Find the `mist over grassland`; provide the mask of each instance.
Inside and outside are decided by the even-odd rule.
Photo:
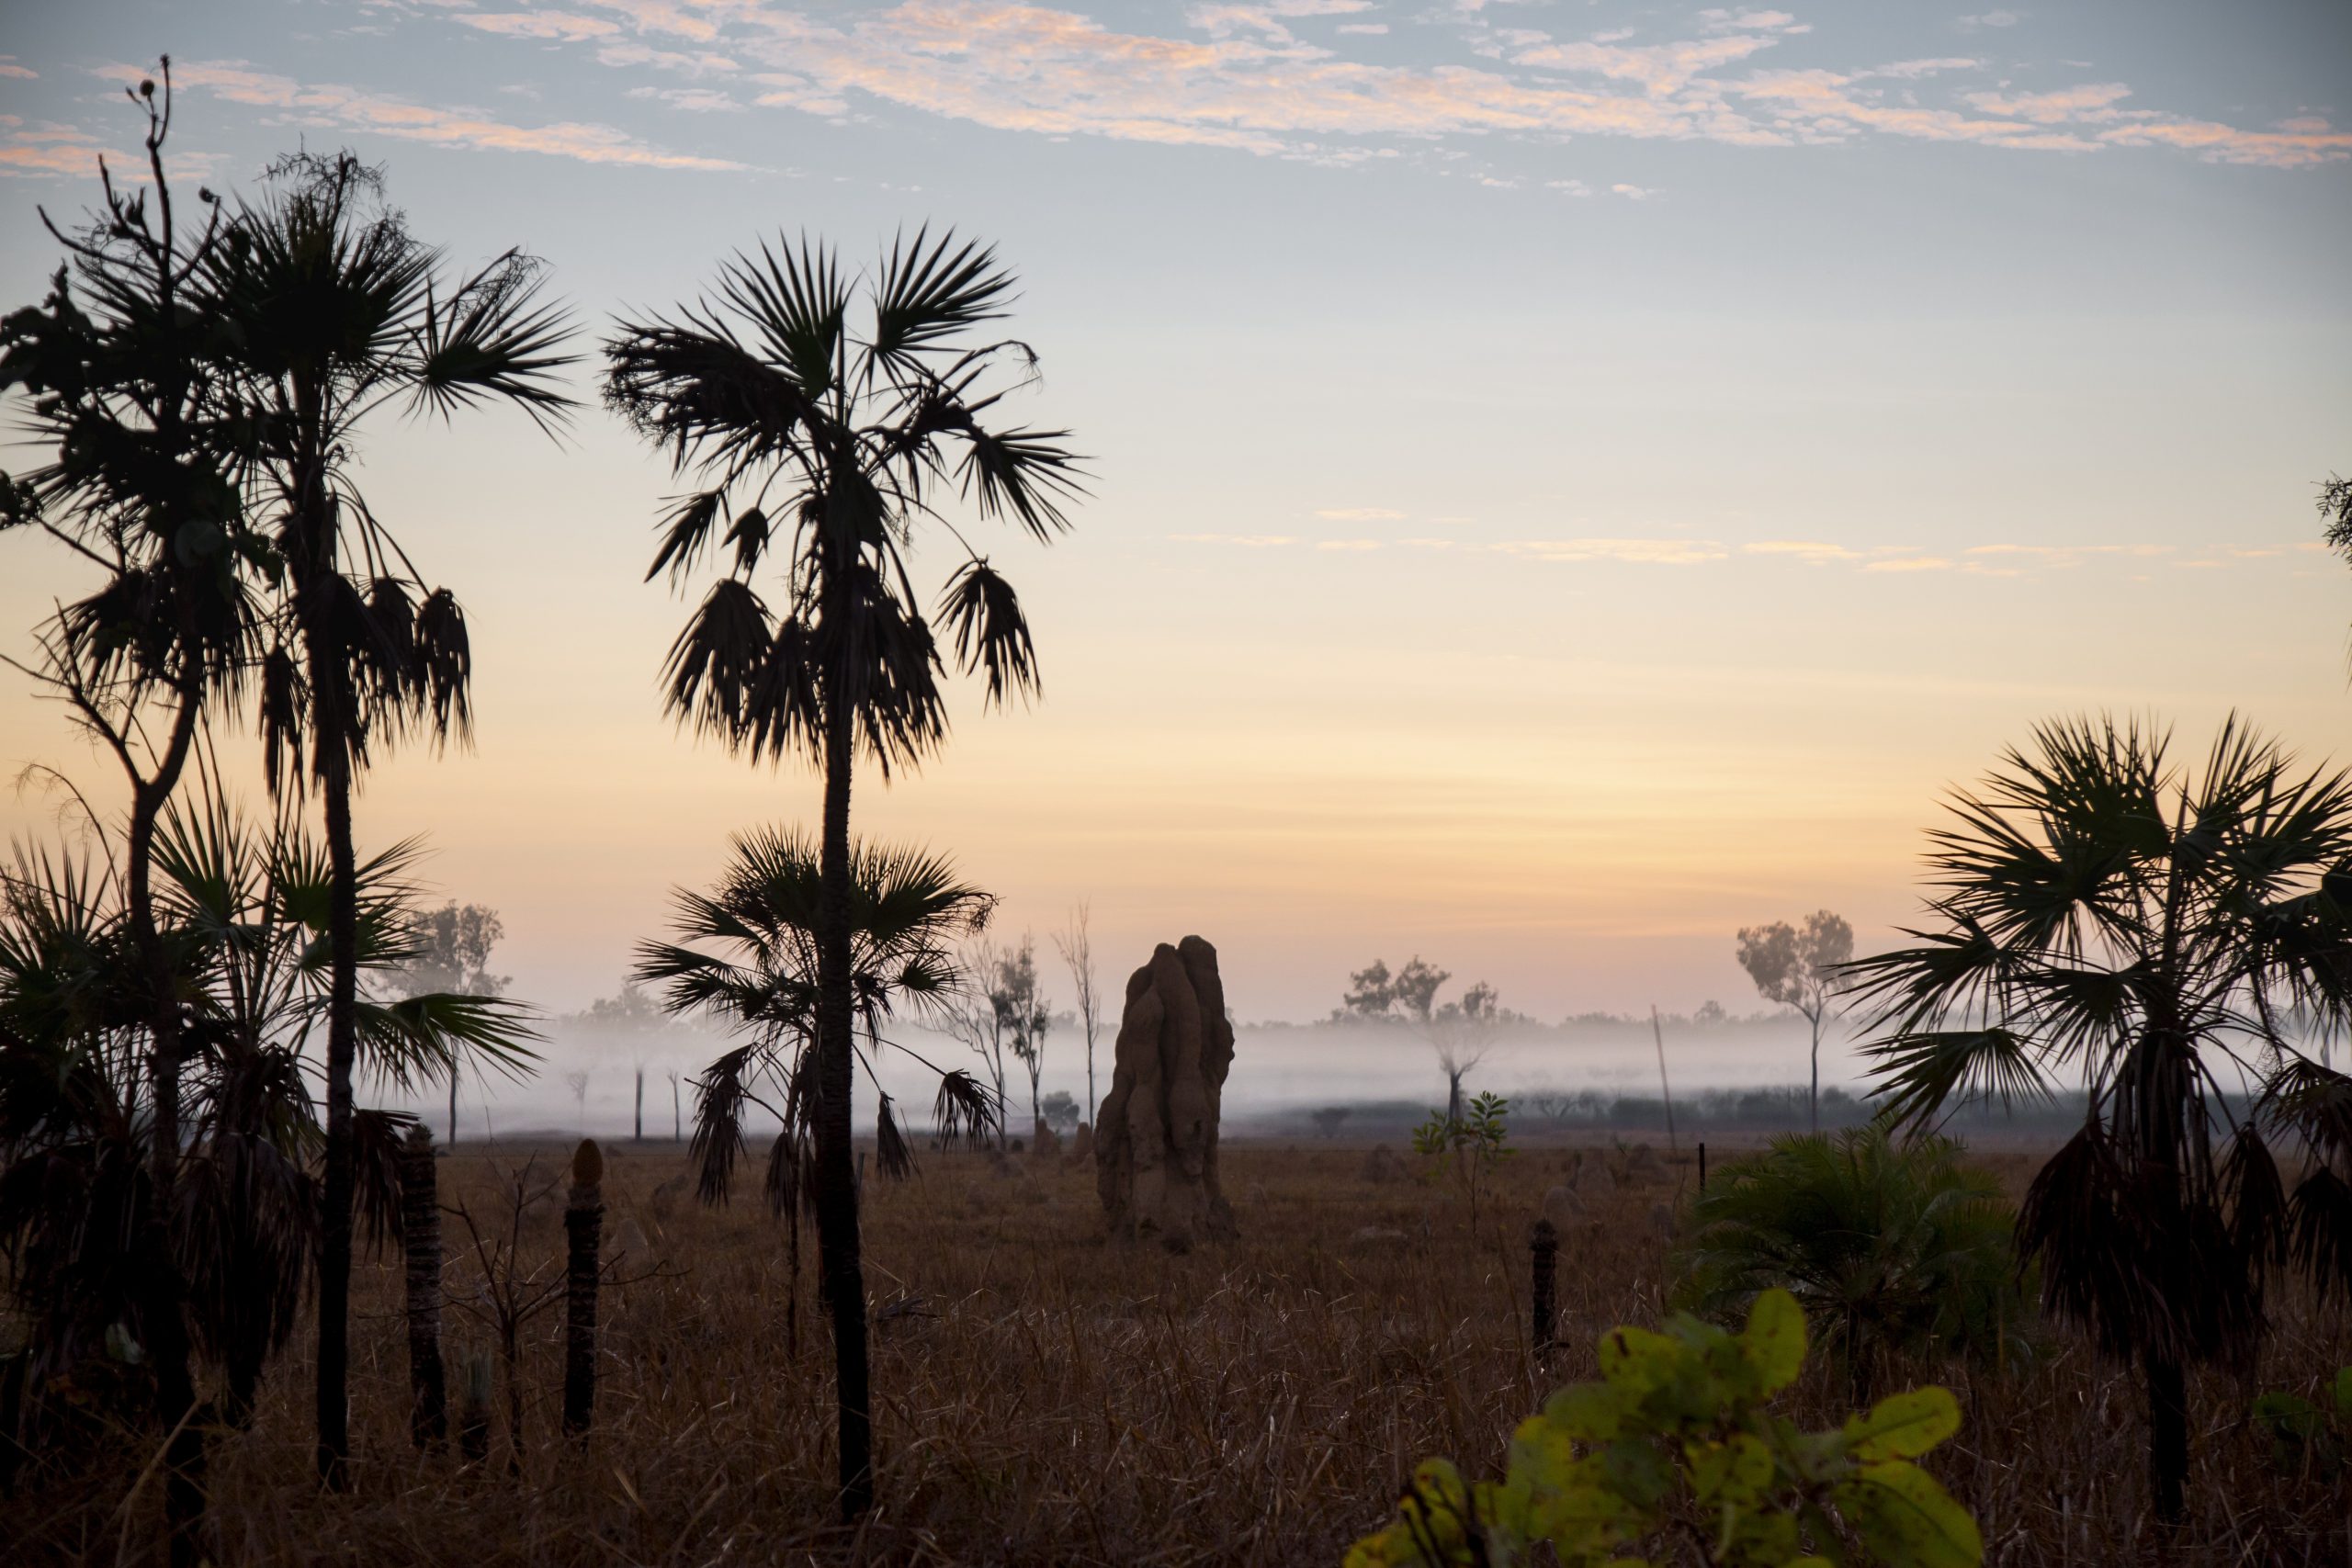
[[[1233,1136],[1314,1136],[1314,1111],[1347,1107],[1340,1138],[1391,1138],[1445,1102],[1446,1084],[1430,1036],[1408,1024],[1322,1021],[1240,1022],[1223,1115]],[[726,1037],[667,1019],[646,1030],[616,1029],[580,1013],[546,1020],[540,1072],[526,1081],[464,1086],[460,1100],[461,1138],[541,1132],[625,1137],[634,1132],[637,1072],[644,1068],[644,1134],[653,1140],[693,1126],[694,1076],[729,1043]],[[1497,1027],[1464,1087],[1508,1097],[1513,1131],[1523,1138],[1662,1127],[1657,1041],[1648,1017],[1590,1013],[1550,1023],[1522,1018]],[[1665,1014],[1658,1022],[1679,1125],[1758,1133],[1804,1128],[1809,1026],[1792,1012],[1711,1017]],[[932,1078],[920,1061],[978,1071],[978,1058],[957,1042],[930,1028],[888,1028],[879,1058],[881,1085],[913,1125],[928,1126]],[[1834,1020],[1823,1033],[1823,1124],[1845,1124],[1871,1114],[1869,1066],[1852,1020]],[[2043,1105],[1968,1111],[1951,1124],[1962,1134],[2063,1130],[2080,1119],[2078,1101],[2070,1094]],[[1084,1038],[1075,1021],[1062,1014],[1047,1041],[1041,1094],[1065,1093],[1088,1103]],[[1115,1021],[1100,1026],[1095,1055],[1096,1095],[1109,1092]],[[403,1100],[387,1094],[381,1103],[423,1111],[439,1135],[447,1131],[446,1098]],[[1031,1121],[1024,1077],[1007,1084],[1011,1127],[1020,1134]],[[859,1126],[871,1132],[874,1085],[862,1074],[857,1084]],[[575,1098],[568,1076],[587,1074],[585,1098]],[[749,1130],[773,1124],[754,1114]]]
[[[1353,1107],[1348,1136],[1443,1105],[1447,1088],[1430,1037],[1407,1023],[1241,1022],[1223,1109],[1227,1123],[1245,1134],[1303,1127],[1307,1112],[1327,1106]],[[488,1125],[502,1135],[531,1129],[625,1134],[633,1129],[637,1068],[645,1071],[645,1126],[648,1137],[671,1135],[679,1115],[692,1127],[694,1075],[728,1045],[725,1037],[667,1020],[646,1029],[616,1029],[575,1013],[546,1021],[541,1069],[532,1080],[488,1086]],[[1648,1017],[1589,1014],[1552,1023],[1521,1019],[1497,1026],[1466,1085],[1511,1098],[1513,1124],[1530,1130],[1593,1117],[1592,1106],[1657,1104],[1657,1049]],[[1782,1092],[1794,1125],[1802,1124],[1810,1031],[1802,1017],[1759,1013],[1699,1021],[1679,1014],[1662,1018],[1668,1075],[1678,1103],[1761,1089]],[[978,1068],[978,1059],[957,1041],[921,1025],[887,1029],[879,1060],[882,1087],[918,1124],[927,1122],[930,1075],[910,1052],[938,1066]],[[1040,1089],[1088,1100],[1083,1031],[1065,1014],[1048,1037]],[[1844,1028],[1833,1026],[1823,1038],[1823,1084],[1859,1095],[1866,1070]],[[1100,1025],[1094,1058],[1097,1096],[1110,1089],[1115,1019]],[[461,1091],[461,1135],[480,1137],[484,1128],[481,1085]],[[1016,1132],[1029,1123],[1026,1079],[1007,1086]],[[870,1123],[873,1084],[862,1075],[858,1083],[861,1124]],[[1579,1109],[1546,1116],[1535,1100],[1572,1100]],[[587,1073],[585,1100],[575,1099],[566,1075]],[[419,1104],[438,1128],[446,1120],[447,1105]],[[675,1100],[670,1074],[681,1077]]]

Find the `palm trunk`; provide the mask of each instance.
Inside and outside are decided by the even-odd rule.
[[[2150,1402],[2149,1464],[2153,1506],[2157,1521],[2167,1526],[2179,1523],[2184,1514],[2184,1496],[2188,1467],[2188,1446],[2184,1370],[2177,1360],[2151,1350],[2143,1359]]]
[[[348,1316],[355,1175],[353,1082],[356,1050],[356,896],[349,752],[341,724],[329,728],[330,705],[324,694],[336,674],[314,656],[312,680],[320,699],[315,743],[325,751],[325,819],[331,870],[329,928],[331,967],[327,1054],[327,1126],[320,1269],[315,1456],[319,1474],[331,1488],[345,1484],[348,1452]]]
[[[448,1118],[448,1146],[454,1150],[458,1145],[458,1105],[459,1065],[454,1057],[450,1061],[449,1075]]]
[[[873,1502],[868,1354],[853,1137],[853,1010],[850,967],[849,820],[854,712],[849,707],[844,683],[836,682],[829,715],[822,826],[816,1125],[816,1214],[822,1289],[833,1333],[837,1377],[840,1505],[843,1521],[854,1521],[869,1511]]]
[[[152,1115],[148,1200],[141,1219],[144,1287],[141,1327],[156,1377],[156,1416],[166,1432],[164,1502],[170,1560],[175,1568],[198,1562],[204,1554],[200,1533],[205,1504],[205,1437],[198,1417],[184,1306],[185,1285],[173,1236],[180,1144],[180,1016],[171,964],[155,920],[152,877],[153,839],[158,820],[186,764],[200,705],[200,689],[183,688],[170,739],[153,776],[135,787],[128,839],[128,901],[132,937],[148,985],[150,1000]]]
[[[1820,1017],[1816,1015],[1811,1019],[1812,1031],[1811,1052],[1811,1077],[1809,1096],[1810,1129],[1815,1134],[1819,1133],[1819,1078],[1818,1059],[1820,1038]]]

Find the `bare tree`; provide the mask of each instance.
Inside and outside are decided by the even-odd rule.
[[[1007,1140],[1007,1037],[1004,1019],[993,1002],[991,980],[1003,961],[1001,950],[989,940],[983,938],[971,942],[963,952],[960,966],[963,975],[980,977],[978,985],[964,987],[940,1000],[940,1018],[944,1032],[980,1058],[984,1072],[993,1090],[999,1148],[1002,1153]]]
[[[1495,988],[1482,981],[1466,988],[1459,999],[1426,1014],[1422,1026],[1449,1080],[1448,1124],[1458,1124],[1463,1114],[1463,1081],[1486,1057],[1499,1025],[1499,1011]]]
[[[1045,1041],[1051,1026],[1050,1002],[1043,996],[1036,971],[1033,939],[1025,932],[1017,950],[1001,959],[990,982],[989,1000],[1000,1021],[1001,1039],[1026,1071],[1029,1079],[1033,1128],[1042,1121],[1040,1084]]]
[[[1845,919],[1825,909],[1806,917],[1801,930],[1783,921],[1739,931],[1737,959],[1765,999],[1793,1008],[1807,1020],[1811,1029],[1811,1083],[1809,1105],[1812,1130],[1818,1132],[1819,1049],[1824,1021],[1834,1010],[1834,969],[1853,956],[1853,931]]]
[[[1081,900],[1074,908],[1066,929],[1055,937],[1056,947],[1072,976],[1079,1020],[1084,1034],[1088,1079],[1087,1124],[1093,1125],[1098,1103],[1095,1076],[1095,1055],[1100,1017],[1095,969],[1091,950],[1091,910],[1089,903]]]
[[[505,934],[498,912],[483,905],[449,903],[435,910],[417,910],[405,922],[406,942],[413,955],[385,976],[380,988],[395,998],[443,994],[503,996],[512,977],[491,974],[487,968],[493,949]],[[449,1066],[448,1098],[448,1146],[458,1146],[459,1072],[454,1060]]]
[[[565,1081],[575,1100],[580,1132],[584,1135],[584,1103],[590,1075],[585,1071],[575,1071],[565,1074]]]

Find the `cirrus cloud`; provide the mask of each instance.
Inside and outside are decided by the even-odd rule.
[[[284,123],[361,130],[446,147],[526,152],[593,163],[683,170],[736,171],[750,167],[735,161],[665,152],[610,126],[566,121],[527,127],[504,121],[480,111],[435,107],[345,85],[301,83],[233,60],[178,65],[173,73],[175,87],[206,91],[230,102],[274,111]],[[145,74],[140,67],[117,64],[97,68],[95,73],[104,79],[134,83]]]

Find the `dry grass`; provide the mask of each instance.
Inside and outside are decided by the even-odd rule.
[[[405,1355],[392,1262],[367,1269],[354,1337],[355,1491],[323,1497],[311,1482],[307,1364],[297,1355],[276,1371],[254,1429],[219,1441],[211,1476],[224,1560],[239,1563],[703,1564],[720,1562],[1328,1563],[1386,1515],[1394,1484],[1416,1459],[1438,1451],[1490,1469],[1512,1424],[1562,1380],[1592,1375],[1591,1339],[1609,1325],[1659,1316],[1668,1247],[1652,1215],[1672,1185],[1623,1190],[1563,1247],[1560,1288],[1567,1348],[1540,1368],[1528,1347],[1524,1222],[1563,1156],[1537,1150],[1506,1168],[1504,1214],[1481,1239],[1436,1190],[1360,1181],[1361,1149],[1232,1146],[1225,1157],[1246,1240],[1184,1257],[1102,1247],[1089,1173],[1057,1169],[1001,1177],[976,1156],[930,1157],[920,1183],[873,1192],[865,1232],[874,1299],[881,1511],[855,1539],[829,1528],[830,1383],[819,1315],[805,1311],[797,1355],[786,1348],[787,1281],[780,1231],[753,1205],[656,1213],[651,1190],[680,1168],[677,1155],[621,1146],[607,1165],[608,1238],[630,1220],[678,1272],[607,1293],[596,1432],[583,1447],[559,1438],[560,1321],[543,1317],[530,1335],[522,1470],[508,1473],[501,1429],[487,1467],[416,1455],[406,1439]],[[2208,1375],[2197,1386],[2193,1520],[2165,1555],[2145,1517],[2141,1404],[2131,1383],[2060,1336],[2039,1369],[2004,1380],[1928,1367],[1962,1395],[1968,1424],[1934,1466],[1983,1522],[1994,1563],[2342,1563],[2352,1560],[2352,1524],[2343,1493],[2271,1474],[2266,1444],[2240,1419],[2255,1386],[2306,1388],[2352,1354],[2341,1314],[2318,1319],[2299,1298],[2277,1303],[2278,1326],[2255,1384]],[[148,1457],[125,1447],[120,1469],[78,1482],[39,1478],[0,1515],[8,1562],[111,1562],[152,1528],[153,1485],[124,1513],[124,1479]],[[464,1150],[445,1168],[445,1186],[482,1201],[496,1179],[485,1156]],[[1800,1390],[1801,1415],[1833,1419],[1842,1391],[1825,1374]],[[552,1209],[531,1221],[526,1254],[556,1258],[560,1226]],[[489,1341],[453,1314],[452,1349]],[[2021,1183],[2028,1161],[2011,1154],[1994,1162]]]

